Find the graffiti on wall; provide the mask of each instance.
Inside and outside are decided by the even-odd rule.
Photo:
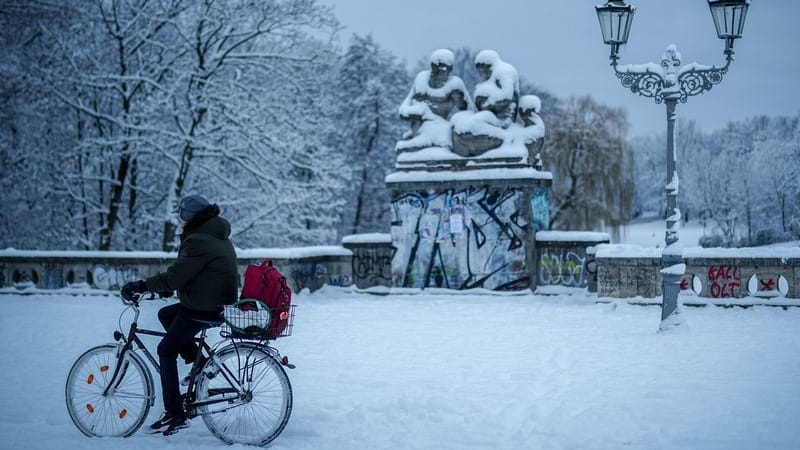
[[[716,298],[741,297],[741,282],[739,272],[739,267],[735,266],[709,266],[708,272],[709,294],[711,297]]]
[[[523,240],[531,228],[523,209],[525,201],[522,190],[513,188],[493,189],[482,187],[456,191],[452,189],[402,194],[392,199],[392,240],[395,250],[392,260],[393,285],[407,287],[440,287],[454,289],[484,288],[496,290],[525,289],[531,284],[526,261],[526,247]]]
[[[352,265],[352,272],[357,284],[367,286],[387,285],[391,280],[391,256],[385,249],[371,248],[357,248],[353,250]]]
[[[14,286],[19,287],[35,287],[39,282],[39,274],[35,268],[31,267],[19,267],[14,269],[12,275],[12,282]]]
[[[768,298],[784,296],[785,297],[788,293],[788,281],[782,275],[768,274],[754,274],[749,278],[747,285],[747,290],[750,295],[757,297]]]
[[[292,272],[292,276],[295,285],[292,289],[296,292],[300,292],[303,288],[308,288],[313,291],[321,287],[326,284],[333,286],[348,286],[352,284],[349,274],[330,273],[327,263],[307,263],[299,264]]]
[[[137,267],[128,265],[123,265],[113,266],[105,264],[96,264],[90,267],[91,279],[93,286],[99,289],[110,290],[114,290],[119,289],[127,282],[142,278],[139,274]]]
[[[585,287],[589,284],[586,269],[586,256],[575,252],[574,249],[559,249],[547,248],[541,252],[539,261],[538,278],[539,283],[545,285],[562,285],[572,287]]]
[[[532,223],[534,231],[549,230],[549,190],[545,188],[536,188],[533,192],[530,200],[532,215]]]
[[[62,265],[58,264],[44,264],[42,283],[44,289],[56,289],[64,287],[64,279],[62,269]]]

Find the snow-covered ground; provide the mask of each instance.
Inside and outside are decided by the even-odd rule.
[[[656,247],[663,248],[665,244],[665,232],[666,226],[664,220],[649,220],[636,222],[628,225],[622,229],[620,239],[621,243],[640,245],[646,247]],[[679,233],[679,239],[684,247],[691,247],[698,246],[700,237],[705,233],[702,226],[699,222],[693,221],[688,223],[682,223]]]
[[[294,409],[287,428],[271,447],[278,449],[791,449],[800,448],[800,333],[800,308],[683,308],[686,326],[677,333],[658,334],[660,307],[595,303],[596,297],[578,290],[552,295],[396,290],[390,295],[373,295],[342,288],[325,288],[319,292],[295,294],[298,311],[294,335],[276,344],[298,367],[288,372],[294,388]],[[0,295],[4,313],[0,317],[0,367],[5,379],[0,388],[0,449],[210,449],[222,446],[196,418],[189,429],[167,439],[141,431],[129,439],[88,439],[73,426],[66,411],[63,388],[72,361],[89,347],[110,341],[113,330],[130,318],[117,296],[58,293],[6,294]],[[622,242],[650,247],[663,246],[663,221],[631,224],[622,235]],[[157,329],[156,310],[168,303],[160,301],[144,304],[140,324]],[[686,247],[696,246],[703,228],[693,222],[681,230],[681,239]],[[161,411],[160,396],[148,420],[154,420]]]
[[[380,296],[326,287],[319,292],[295,295],[298,311],[293,337],[278,341],[278,347],[298,368],[288,372],[296,395],[292,417],[273,449],[795,449],[800,448],[800,355],[800,308],[685,308],[687,328],[673,334],[657,334],[660,308],[615,304],[595,304],[592,296],[581,294],[555,296],[427,293]],[[201,419],[195,419],[190,428],[168,438],[140,432],[128,439],[88,439],[73,426],[66,411],[63,392],[66,375],[74,359],[87,348],[110,341],[124,307],[115,296],[15,295],[0,295],[4,313],[0,317],[0,365],[4,379],[0,387],[0,449],[209,449],[223,446],[205,428]],[[156,327],[156,310],[167,303],[156,301],[143,305],[142,326]],[[160,412],[160,400],[150,415],[153,421]]]

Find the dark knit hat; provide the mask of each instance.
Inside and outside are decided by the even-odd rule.
[[[180,202],[178,210],[180,219],[185,222],[189,222],[198,213],[210,205],[207,199],[199,195],[190,195],[183,198]]]

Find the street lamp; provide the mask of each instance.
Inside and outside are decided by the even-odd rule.
[[[701,94],[721,82],[733,58],[734,40],[741,37],[750,0],[707,0],[714,22],[718,37],[725,40],[725,65],[721,67],[701,65],[694,63],[681,66],[681,56],[674,44],[668,47],[659,64],[650,63],[641,65],[618,65],[619,47],[627,42],[635,8],[621,0],[615,0],[596,7],[604,42],[611,47],[611,65],[622,84],[636,94],[654,99],[657,104],[665,103],[667,115],[667,170],[666,185],[667,213],[665,237],[666,246],[662,254],[663,293],[661,331],[680,324],[678,299],[680,278],[686,270],[682,262],[682,252],[678,244],[678,233],[680,226],[681,214],[677,205],[678,183],[675,152],[675,122],[677,101],[685,103],[689,96]]]

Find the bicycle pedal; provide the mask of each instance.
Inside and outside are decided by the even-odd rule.
[[[181,425],[177,426],[171,426],[162,432],[163,435],[166,436],[174,435],[175,434],[182,429],[188,428],[189,424],[188,417],[185,422]]]

